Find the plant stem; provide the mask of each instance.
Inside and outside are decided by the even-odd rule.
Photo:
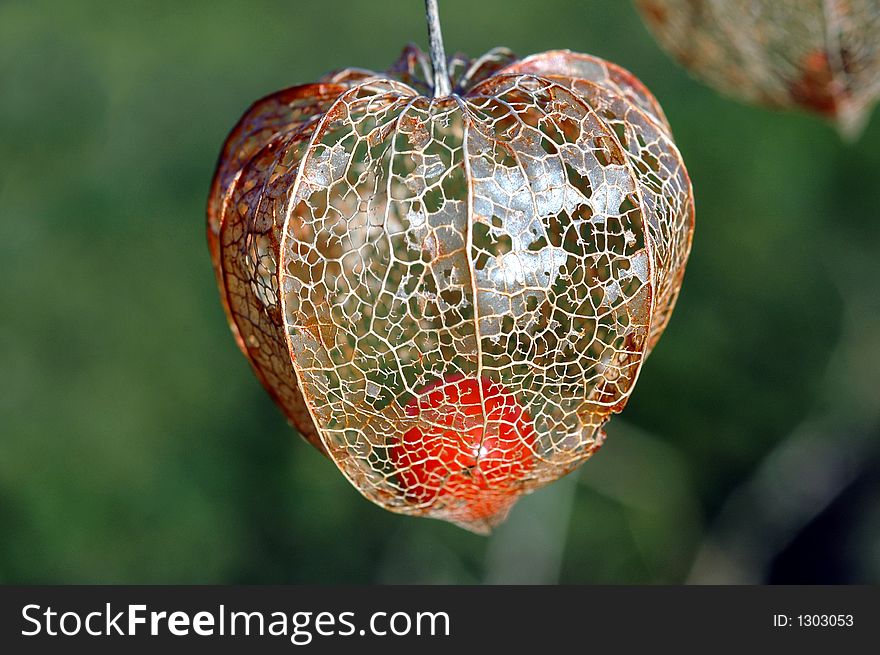
[[[433,89],[435,98],[451,95],[452,91],[447,68],[447,62],[442,37],[438,11],[437,0],[425,0],[426,16],[428,25],[431,61],[433,70]]]

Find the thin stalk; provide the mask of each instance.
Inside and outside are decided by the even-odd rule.
[[[431,63],[433,70],[433,89],[435,99],[451,95],[452,91],[447,68],[447,63],[439,19],[437,0],[425,0],[426,12],[426,17],[428,25]]]

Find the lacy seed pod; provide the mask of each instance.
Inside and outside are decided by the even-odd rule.
[[[635,0],[645,20],[664,48],[697,77],[725,94],[772,108],[798,108],[813,112],[834,121],[844,136],[855,137],[860,133],[874,104],[880,95],[880,0]]]
[[[350,69],[262,98],[247,111],[224,145],[208,204],[208,234],[213,261],[232,329],[260,379],[305,438],[332,459],[361,494],[391,511],[449,520],[475,532],[486,532],[503,519],[517,497],[569,473],[600,447],[609,415],[623,409],[644,360],[665,328],[682,280],[694,225],[691,184],[655,97],[627,71],[597,58],[565,51],[548,52],[519,60],[500,48],[474,61],[461,56],[431,60],[413,45],[387,73]]]

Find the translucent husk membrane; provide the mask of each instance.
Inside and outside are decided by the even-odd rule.
[[[421,50],[410,45],[386,74],[352,68],[325,76],[318,83],[284,90],[254,103],[231,133],[221,155],[208,206],[209,245],[233,333],[264,385],[306,439],[331,458],[363,496],[392,511],[444,519],[481,533],[502,521],[516,498],[570,472],[600,447],[609,416],[624,407],[643,362],[665,327],[681,284],[694,225],[691,185],[659,104],[634,76],[604,60],[561,50],[518,60],[501,48],[473,61],[457,54],[448,61],[451,95],[432,99],[432,69]]]
[[[834,122],[844,138],[853,139],[860,134],[880,93],[880,0],[636,0],[646,21],[664,48],[694,75],[725,94],[750,102],[774,108],[798,108],[818,114]]]

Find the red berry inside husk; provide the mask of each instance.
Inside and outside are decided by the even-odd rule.
[[[427,508],[441,509],[453,520],[464,522],[483,521],[506,512],[516,500],[520,480],[527,476],[534,464],[533,450],[535,435],[531,419],[512,394],[501,385],[485,377],[477,378],[453,375],[421,390],[406,406],[406,414],[417,419],[417,425],[408,429],[391,448],[391,457],[398,471],[397,478],[407,501]]]

